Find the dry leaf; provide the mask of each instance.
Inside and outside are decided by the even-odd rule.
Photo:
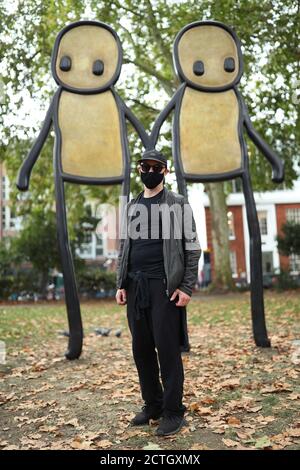
[[[240,444],[236,441],[229,439],[227,439],[223,438],[222,440],[224,444],[228,447],[234,447],[239,445]]]
[[[111,448],[109,447],[113,446],[113,443],[111,441],[107,440],[100,440],[95,443],[98,448],[102,449]]]
[[[227,423],[232,426],[239,426],[241,425],[241,421],[237,418],[232,416],[227,419]]]

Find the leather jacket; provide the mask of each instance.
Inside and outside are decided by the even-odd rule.
[[[171,191],[164,187],[163,193],[159,203],[174,207],[174,217],[170,217],[170,238],[163,237],[163,244],[164,266],[166,277],[167,287],[166,291],[169,298],[177,288],[191,296],[193,288],[197,280],[198,272],[198,263],[202,252],[196,231],[196,227],[191,207],[184,196]],[[130,239],[128,235],[128,223],[129,225],[128,210],[133,204],[138,203],[144,191],[141,191],[136,198],[132,199],[126,204],[122,219],[121,230],[121,234],[117,264],[117,280],[116,285],[117,289],[126,289],[126,283],[128,263],[128,258],[130,246]],[[181,239],[174,237],[174,232],[178,227],[182,227],[181,231],[182,235]],[[187,215],[191,216],[191,224],[184,224],[184,220]],[[176,228],[174,224],[178,224]]]

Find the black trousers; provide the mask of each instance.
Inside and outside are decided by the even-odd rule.
[[[174,414],[183,416],[186,409],[182,402],[183,395],[184,373],[180,348],[181,320],[181,308],[176,306],[174,301],[170,301],[166,293],[166,287],[165,280],[150,278],[148,282],[150,305],[137,320],[134,307],[135,291],[136,287],[134,279],[127,279],[127,316],[129,328],[132,336],[132,350],[135,363],[137,368],[141,390],[141,395],[150,411],[163,410],[165,415],[170,415]],[[160,381],[161,374],[162,385]]]

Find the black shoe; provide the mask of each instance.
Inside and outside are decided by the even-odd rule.
[[[187,423],[183,416],[171,415],[169,416],[163,416],[163,417],[160,422],[155,434],[159,436],[166,436],[174,434],[178,432],[183,426],[187,424]]]
[[[142,406],[142,411],[137,414],[131,421],[131,425],[133,426],[137,426],[141,425],[148,424],[150,419],[157,420],[162,416],[163,412],[163,410],[159,410],[155,411],[152,409],[151,411],[147,405]]]

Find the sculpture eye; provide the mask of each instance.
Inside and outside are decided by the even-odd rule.
[[[235,68],[235,62],[234,58],[230,57],[229,57],[225,59],[224,64],[224,69],[225,71],[230,73],[234,72]]]
[[[72,61],[71,63],[71,58],[68,56],[63,56],[60,61],[60,69],[65,72],[69,71],[71,69]]]
[[[93,64],[93,74],[97,76],[99,76],[103,74],[104,70],[104,65],[103,61],[99,60],[96,60]]]
[[[198,76],[202,76],[204,73],[204,64],[200,59],[199,61],[195,61],[193,65],[193,70],[194,74]]]

